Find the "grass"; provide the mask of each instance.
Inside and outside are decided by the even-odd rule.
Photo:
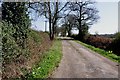
[[[59,61],[60,62],[62,55],[62,54],[61,50],[62,52],[61,48],[62,49],[61,45],[62,47],[61,42],[60,40],[55,40],[54,44],[53,45],[49,51],[45,53],[46,55],[38,64],[36,67],[34,67],[31,74],[32,78],[48,78],[50,73],[53,71],[56,66],[58,66]]]
[[[113,53],[111,52],[113,51],[106,51],[102,49],[98,48],[95,48],[95,47],[84,43],[80,41],[75,40],[76,42],[94,51],[102,55],[107,58],[111,59],[112,61],[119,62],[120,63],[119,59],[120,61],[120,57],[116,55]]]

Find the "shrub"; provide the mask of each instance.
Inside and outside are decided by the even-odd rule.
[[[97,36],[92,36],[92,35],[88,37],[85,39],[85,41],[86,43],[91,45],[102,49],[106,49],[106,51],[112,42],[112,39],[110,38],[101,37]]]
[[[1,47],[2,45],[2,51],[1,49],[3,60],[4,58],[4,62],[11,61],[10,59],[14,60],[20,56],[22,54],[28,55],[27,54],[27,52],[26,54],[27,50],[26,48],[24,49],[20,46],[19,46],[15,40],[15,37],[14,39],[13,35],[15,31],[14,26],[13,28],[12,24],[9,24],[9,25],[5,22],[0,22],[0,27],[2,30],[1,36],[2,40]]]
[[[40,36],[38,31],[32,30],[28,30],[30,31],[29,36],[30,37],[37,43],[40,43],[41,41]]]
[[[119,32],[115,34],[115,38],[112,43],[110,47],[111,50],[116,54],[120,56],[120,32]]]
[[[79,40],[79,39],[77,34],[73,34],[72,36],[71,34],[71,37],[77,40]]]
[[[93,46],[99,48],[109,51],[113,51],[114,54],[119,55],[120,55],[120,32],[115,34],[115,38],[114,39],[112,38],[108,38],[100,36],[94,35],[88,35],[84,37],[84,41],[81,42],[83,42]],[[72,35],[71,37],[77,40],[79,40],[79,39],[78,35]]]

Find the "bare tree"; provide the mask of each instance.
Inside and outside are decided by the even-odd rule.
[[[72,28],[74,28],[77,23],[76,22],[76,18],[73,14],[69,14],[63,19],[62,23],[64,24],[61,26],[65,27],[64,30],[65,28],[68,34],[68,36],[71,36],[71,32]]]
[[[72,22],[70,22],[73,17],[69,15],[69,13],[71,13],[73,15],[77,22],[75,22],[76,25],[79,31],[79,34],[78,34],[81,40],[82,39],[83,39],[84,34],[82,33],[86,32],[85,29],[89,30],[88,29],[89,27],[87,26],[94,24],[96,21],[97,23],[97,21],[99,17],[97,13],[98,13],[98,11],[95,7],[94,4],[96,3],[89,0],[82,0],[78,2],[67,2],[63,4],[59,2],[49,2],[37,3],[39,2],[35,3],[31,3],[33,4],[29,6],[38,12],[40,16],[44,16],[49,20],[49,24],[50,38],[51,40],[54,39],[54,35],[56,30],[57,24],[57,23],[59,19],[64,17],[64,20],[67,15],[67,20],[68,20],[67,23],[64,23],[68,25],[69,23],[69,34],[71,29],[71,25],[73,26]],[[60,13],[64,12],[65,10],[67,13],[65,17],[63,14]],[[68,14],[69,16],[68,18]]]
[[[54,39],[54,35],[56,30],[57,22],[59,19],[60,18],[61,18],[60,14],[62,11],[67,5],[67,3],[63,4],[59,3],[61,2],[55,1],[57,2],[49,2],[37,3],[39,2],[31,4],[30,3],[30,8],[34,9],[34,11],[35,9],[37,13],[38,12],[41,17],[42,15],[46,17],[49,21],[49,25],[50,39],[53,40]]]
[[[83,39],[84,34],[83,33],[84,30],[82,29],[85,29],[85,26],[87,27],[86,29],[88,29],[89,24],[90,25],[94,24],[96,21],[97,23],[97,21],[99,18],[98,13],[97,15],[98,11],[97,9],[96,9],[94,4],[96,3],[89,0],[81,0],[83,1],[75,2],[70,2],[68,6],[68,10],[69,8],[75,16],[77,21],[78,21],[78,26],[79,34],[78,35],[80,39]]]

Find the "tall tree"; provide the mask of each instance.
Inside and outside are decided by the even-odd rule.
[[[82,29],[85,29],[85,26],[87,30],[88,28],[88,26],[93,24],[97,21],[99,17],[97,13],[98,13],[98,11],[95,7],[95,2],[93,2],[90,0],[81,0],[83,1],[75,2],[70,2],[68,6],[69,10],[71,10],[74,14],[76,17],[77,22],[78,20],[78,28],[79,32],[78,37],[79,35],[80,40],[82,40],[84,36],[84,30]]]
[[[69,37],[71,36],[71,30],[75,27],[77,23],[76,22],[76,17],[72,14],[68,14],[65,18],[64,17],[62,23],[64,24],[62,26],[67,28],[63,28],[66,29],[67,32]]]
[[[55,2],[48,2],[38,3],[34,3],[30,4],[30,8],[34,9],[34,11],[35,9],[37,13],[38,12],[40,16],[42,15],[46,17],[49,21],[49,25],[50,39],[53,40],[54,38],[55,33],[57,24],[57,22],[59,19],[60,18],[61,18],[60,14],[62,11],[67,5],[67,4],[66,2],[63,6],[60,2],[57,1]]]

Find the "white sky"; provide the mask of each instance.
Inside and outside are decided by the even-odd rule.
[[[97,9],[99,10],[99,14],[100,18],[98,22],[92,26],[89,30],[90,33],[93,34],[96,32],[98,32],[100,34],[109,34],[116,33],[118,30],[118,0],[114,0],[114,3],[113,0],[109,0],[109,3],[108,1],[107,3],[108,0],[105,1],[107,2],[101,2],[103,1],[101,0],[96,0],[99,1],[96,5]],[[44,30],[45,26],[45,22],[43,21],[46,21],[42,18],[40,18],[36,21],[32,22],[33,25],[31,26],[35,29],[44,31],[45,29]],[[33,14],[32,16],[34,16]],[[35,26],[36,24],[36,28]]]
[[[97,33],[104,34],[109,34],[114,33],[118,31],[118,3],[116,2],[98,2],[97,5],[97,9],[99,10],[99,14],[100,18],[98,22],[96,23],[98,24],[94,24],[90,29],[89,32],[92,33],[99,32]]]

